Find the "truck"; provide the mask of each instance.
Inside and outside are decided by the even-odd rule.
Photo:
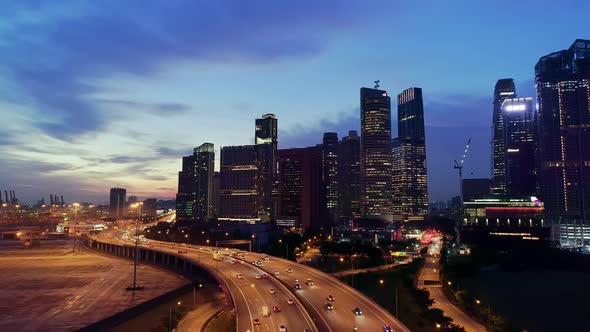
[[[218,253],[213,253],[213,259],[218,261],[222,260],[222,256],[221,258],[222,255]]]
[[[269,310],[268,306],[262,306],[262,316],[265,317],[269,316]]]

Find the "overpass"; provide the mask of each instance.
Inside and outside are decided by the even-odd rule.
[[[282,324],[290,331],[304,331],[307,327],[312,331],[351,331],[354,325],[360,331],[383,331],[386,325],[391,326],[394,331],[410,331],[404,325],[384,309],[360,292],[337,279],[327,274],[310,267],[284,259],[251,252],[240,258],[229,258],[232,250],[224,249],[223,259],[214,259],[212,252],[218,248],[201,246],[179,245],[158,241],[141,244],[138,255],[139,260],[166,266],[189,273],[191,269],[202,269],[210,273],[220,284],[226,294],[227,306],[235,309],[237,314],[237,331],[278,331]],[[97,249],[126,257],[132,258],[135,251],[134,242],[102,237],[93,237],[90,245]],[[282,312],[272,314],[268,317],[261,317],[261,306],[280,307]],[[326,310],[327,295],[332,295],[335,299],[332,310]],[[250,265],[250,261],[263,261],[263,266]],[[355,315],[352,311],[356,308],[362,309],[363,315]],[[259,329],[255,329],[253,321],[257,317],[260,321]],[[256,278],[262,274],[268,274],[268,279]],[[312,279],[313,285],[306,285],[306,279]],[[296,283],[301,283],[302,289],[294,289]],[[287,304],[288,299],[293,300],[294,304]],[[270,288],[274,290],[274,294],[270,294]],[[241,263],[231,263],[237,260]]]

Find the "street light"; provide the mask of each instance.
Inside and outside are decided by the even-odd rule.
[[[139,249],[139,224],[141,216],[141,208],[143,204],[143,202],[139,202],[132,205],[132,208],[138,207],[138,219],[136,223],[136,230],[135,235],[136,239],[135,243],[134,266],[133,282],[133,286],[132,287],[128,287],[127,290],[141,290],[145,288],[141,286],[137,287],[137,268]]]
[[[74,233],[73,250],[71,251],[75,252],[76,245],[77,239],[76,235],[77,221],[77,215],[78,207],[81,205],[78,203],[73,203],[75,216],[74,223]],[[69,230],[68,231],[69,233]]]

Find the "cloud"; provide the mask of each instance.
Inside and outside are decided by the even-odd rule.
[[[20,100],[38,110],[37,126],[50,136],[71,142],[81,135],[103,130],[111,120],[102,109],[100,103],[90,98],[104,90],[98,81],[122,73],[140,76],[152,75],[168,65],[181,61],[220,63],[243,63],[260,64],[296,58],[310,57],[321,53],[327,43],[331,32],[354,28],[364,17],[357,12],[364,6],[364,1],[356,0],[343,4],[336,0],[319,2],[308,0],[293,2],[279,2],[272,0],[249,2],[223,0],[215,1],[178,1],[147,4],[142,1],[114,1],[88,2],[50,3],[26,2],[18,6],[9,6],[0,19],[7,22],[0,26],[0,67],[19,88]],[[186,112],[187,106],[175,102],[146,105],[155,114]]]
[[[169,157],[178,157],[188,155],[190,154],[192,149],[190,148],[177,148],[161,147],[157,149],[157,150],[160,156]]]
[[[95,99],[94,102],[106,105],[110,108],[114,106],[126,110],[124,111],[145,112],[160,116],[167,116],[178,115],[188,113],[192,108],[187,104],[171,102],[167,103],[148,103],[126,100]]]

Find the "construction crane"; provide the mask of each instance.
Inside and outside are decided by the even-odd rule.
[[[454,169],[457,169],[458,171],[460,182],[462,187],[462,175],[463,175],[462,171],[464,162],[466,157],[469,150],[470,145],[471,137],[470,137],[467,142],[465,148],[460,162],[459,162],[456,160],[454,160]]]

